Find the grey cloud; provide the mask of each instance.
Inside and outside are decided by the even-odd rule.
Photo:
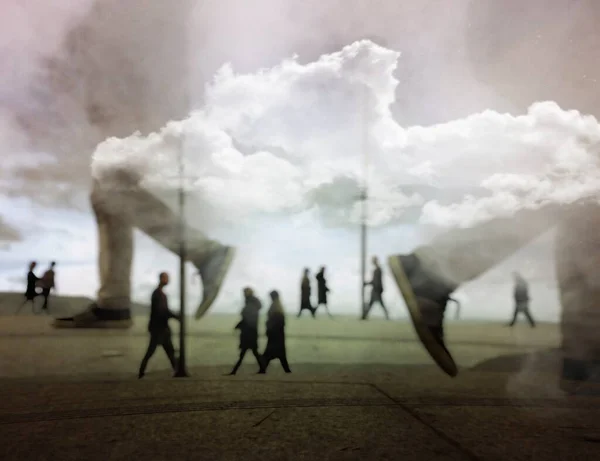
[[[22,237],[20,232],[15,228],[6,222],[6,220],[0,215],[0,242],[4,244],[8,243],[21,241]]]
[[[554,2],[551,8],[545,0],[529,1],[525,12],[521,1],[457,0],[450,9],[443,0],[412,2],[358,0],[349,9],[343,1],[263,2],[241,12],[233,7],[233,0],[204,4],[197,8],[191,0],[179,2],[176,9],[167,2],[96,0],[90,11],[70,30],[60,51],[26,49],[28,59],[38,67],[28,72],[36,78],[26,89],[16,83],[3,102],[16,116],[29,141],[29,149],[55,154],[58,165],[45,167],[40,178],[27,168],[17,173],[18,183],[11,186],[9,193],[26,195],[42,203],[56,202],[73,206],[69,200],[76,192],[90,189],[90,155],[95,145],[109,136],[126,136],[138,129],[144,133],[160,128],[170,119],[182,119],[192,106],[201,104],[203,83],[227,60],[239,71],[252,71],[277,64],[281,59],[297,52],[304,62],[365,36],[402,52],[396,76],[400,79],[394,113],[401,124],[426,124],[441,122],[490,107],[500,110],[527,107],[534,99],[551,98],[566,106],[594,112],[600,105],[600,97],[593,78],[599,68],[592,52],[598,40],[598,2]],[[68,183],[68,191],[58,190],[54,200],[54,184]],[[257,27],[264,23],[274,27]]]

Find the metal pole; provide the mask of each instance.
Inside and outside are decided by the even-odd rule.
[[[186,317],[185,313],[186,299],[186,274],[185,265],[186,259],[185,226],[185,202],[184,179],[184,172],[183,153],[185,142],[185,133],[183,131],[179,155],[179,211],[180,216],[179,227],[179,244],[180,266],[180,324],[179,347],[179,352],[178,367],[174,377],[190,377],[186,366],[185,335]]]
[[[363,90],[362,106],[363,118],[363,185],[361,193],[362,208],[361,213],[361,235],[360,239],[361,251],[361,307],[362,317],[364,320],[366,313],[366,285],[366,271],[367,249],[367,212],[368,184],[368,138],[369,130],[366,104],[367,102],[367,93],[366,86]]]

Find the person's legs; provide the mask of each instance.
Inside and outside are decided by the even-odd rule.
[[[562,348],[564,356],[562,377],[567,380],[588,380],[600,369],[600,286],[600,235],[598,231],[600,224],[600,206],[591,206],[577,211],[570,220],[559,227],[556,248],[556,266],[562,309],[561,320]]]
[[[162,345],[169,360],[171,364],[173,371],[176,371],[177,367],[177,359],[175,356],[175,352],[172,340],[170,331],[164,334],[162,341]]]
[[[230,375],[235,375],[237,372],[242,363],[247,350],[248,349],[244,348],[240,350],[239,358],[234,367],[230,373]]]
[[[525,312],[524,310],[524,314],[529,323],[532,328],[535,328],[536,324],[533,318],[529,309],[528,308]]]
[[[365,306],[362,318],[363,320],[367,320],[368,318],[368,316],[375,302],[375,298],[373,292],[371,292],[369,303]]]
[[[105,328],[128,328],[132,326],[130,297],[131,291],[131,274],[133,255],[133,226],[130,219],[124,213],[117,213],[111,207],[108,200],[109,192],[102,189],[95,180],[91,197],[92,209],[96,220],[98,236],[98,265],[100,282],[96,302],[88,309],[72,317],[55,319],[54,326],[60,328],[67,328],[71,327],[80,328],[92,327]]]
[[[280,357],[280,362],[286,374],[287,373],[291,373],[291,369],[290,369],[286,354],[285,354]]]
[[[507,326],[512,327],[515,325],[519,312],[519,308],[518,304],[515,304],[515,306],[513,310],[513,316],[511,321],[509,322]]]
[[[263,372],[266,373],[266,371],[269,365],[273,358],[271,356],[267,356],[263,355],[262,357],[263,367]]]
[[[151,334],[149,343],[147,351],[140,365],[138,377],[141,378],[145,375],[145,370],[147,366],[149,360],[155,352],[158,345],[160,341],[157,335]]]
[[[42,310],[48,312],[49,307],[49,303],[50,289],[44,288],[42,292],[42,295],[44,299],[42,307]]]
[[[519,304],[519,311],[522,312],[531,327],[534,328],[536,325],[529,308],[529,301],[526,301]]]
[[[69,319],[57,319],[55,327],[90,327],[127,328],[132,325],[130,309],[131,281],[131,273],[133,254],[133,226],[137,227],[145,233],[173,252],[179,253],[179,219],[173,211],[151,193],[143,189],[134,174],[126,171],[117,171],[103,179],[102,185],[97,179],[94,182],[91,200],[98,227],[100,287],[97,296],[97,303],[90,309]],[[196,318],[201,317],[214,302],[234,257],[235,250],[216,241],[208,240],[200,231],[187,227],[186,232],[186,242],[190,261],[194,263],[198,269],[203,283],[203,298],[196,312]]]
[[[389,313],[386,307],[381,294],[380,294],[378,300],[384,312],[384,313],[386,320],[390,320]]]
[[[439,366],[452,377],[459,373],[455,362],[445,345],[443,336],[437,337],[441,334],[445,308],[451,294],[461,284],[476,278],[561,221],[565,217],[563,208],[549,206],[539,210],[526,210],[515,213],[512,217],[494,219],[470,228],[450,230],[434,239],[430,244],[419,247],[411,254],[389,256],[388,262],[393,276],[405,301],[416,331],[423,344]]]
[[[252,352],[259,366],[259,373],[265,373],[265,368],[263,364],[263,360],[257,349],[258,348],[254,348],[253,347]]]

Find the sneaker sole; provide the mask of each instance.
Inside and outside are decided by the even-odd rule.
[[[235,257],[236,249],[230,246],[225,257],[225,261],[218,276],[217,281],[217,288],[210,295],[210,296],[204,299],[198,308],[195,314],[195,319],[199,319],[203,317],[214,302],[218,295],[220,291],[223,282]]]
[[[417,300],[415,296],[409,281],[398,258],[391,255],[388,259],[388,264],[407,307],[415,330],[420,340],[436,363],[442,370],[450,376],[455,377],[458,373],[458,369],[454,360],[447,350],[438,343],[423,320],[419,309]]]
[[[99,320],[88,322],[79,322],[68,320],[54,319],[52,326],[55,328],[60,328],[67,329],[65,328],[96,329],[130,329],[133,325],[133,319],[103,321]]]

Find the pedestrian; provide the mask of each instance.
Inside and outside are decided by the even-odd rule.
[[[260,372],[265,373],[271,360],[278,358],[286,374],[291,372],[287,359],[285,340],[285,314],[278,291],[274,290],[270,294],[272,302],[267,315],[266,330],[268,341],[262,358],[264,369]]]
[[[162,289],[169,284],[169,274],[163,271],[159,276],[159,284],[152,294],[151,299],[151,310],[148,328],[150,335],[150,341],[145,355],[141,363],[138,376],[140,379],[145,375],[145,371],[149,360],[159,345],[163,347],[171,364],[173,371],[177,369],[177,361],[171,336],[171,332],[168,321],[172,318],[180,320],[180,316],[169,309],[167,296]]]
[[[312,307],[311,300],[311,290],[310,277],[309,279],[310,272],[308,268],[305,268],[303,274],[301,281],[301,292],[300,309],[297,315],[299,318],[304,310],[308,310],[311,314],[314,319],[316,309]]]
[[[264,373],[264,368],[263,363],[258,351],[258,326],[259,312],[262,307],[260,300],[255,296],[252,288],[248,287],[243,289],[244,302],[244,306],[241,313],[242,319],[234,328],[240,330],[240,341],[239,346],[240,352],[238,360],[229,375],[235,375],[241,365],[245,355],[248,350],[252,352],[259,366],[259,373]]]
[[[56,264],[54,261],[52,261],[49,268],[43,275],[41,279],[40,284],[42,288],[42,295],[44,299],[44,302],[42,306],[42,310],[48,313],[49,309],[48,303],[51,290],[54,289],[56,292],[55,277],[55,273],[54,268]]]
[[[532,328],[535,328],[535,322],[531,314],[529,307],[529,303],[530,299],[529,294],[529,287],[527,282],[523,276],[519,272],[514,272],[513,276],[515,284],[513,296],[515,304],[512,321],[507,325],[512,328],[516,322],[518,314],[522,313],[526,318]]]
[[[317,304],[315,308],[315,313],[320,305],[324,305],[327,313],[330,318],[332,317],[328,307],[328,294],[330,291],[329,287],[327,286],[327,282],[325,276],[325,266],[322,266],[316,276],[317,284],[317,291],[318,299]]]
[[[379,303],[383,309],[386,320],[389,320],[389,313],[384,303],[382,295],[384,290],[382,276],[382,271],[377,256],[372,256],[372,263],[374,267],[372,278],[370,282],[365,282],[365,286],[371,285],[371,294],[369,304],[364,309],[362,319],[366,320],[374,304]]]
[[[31,261],[29,265],[29,270],[27,274],[26,290],[24,294],[25,300],[17,310],[16,313],[17,315],[25,305],[29,302],[32,304],[32,311],[35,306],[35,299],[40,293],[37,291],[38,283],[40,279],[35,275],[34,271],[37,265],[37,261]]]

